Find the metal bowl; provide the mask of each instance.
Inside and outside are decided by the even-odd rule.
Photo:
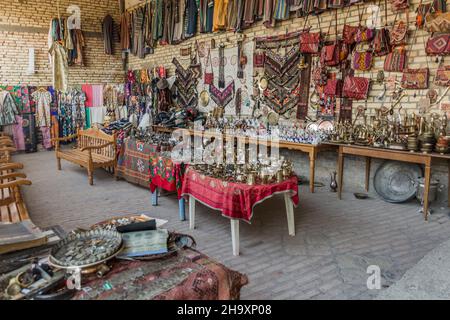
[[[410,200],[415,197],[417,189],[417,180],[423,176],[422,168],[418,165],[392,161],[385,161],[378,169],[375,175],[374,184],[375,189],[378,195],[386,201],[392,203],[402,203]]]

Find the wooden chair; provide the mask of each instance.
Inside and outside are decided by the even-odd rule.
[[[93,173],[95,169],[100,168],[108,169],[112,167],[114,168],[114,175],[117,175],[116,141],[116,135],[109,135],[97,129],[89,129],[85,130],[78,130],[77,134],[64,138],[58,138],[54,139],[58,170],[61,170],[61,159],[77,164],[87,169],[89,181],[89,185],[93,185]],[[60,144],[61,142],[74,140],[72,139],[77,139],[77,147],[73,149],[61,149]]]
[[[15,223],[30,219],[28,211],[22,197],[20,187],[25,185],[29,186],[33,183],[26,179],[26,174],[14,172],[14,170],[23,168],[23,165],[19,163],[8,163],[6,164],[0,164],[0,222],[5,223]]]

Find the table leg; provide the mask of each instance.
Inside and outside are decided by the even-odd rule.
[[[366,157],[366,177],[365,182],[366,192],[369,192],[370,184],[370,179],[371,163],[371,159],[370,157]]]
[[[195,211],[196,201],[191,195],[189,198],[189,212],[190,228],[191,230],[195,229]]]
[[[339,150],[338,163],[338,197],[341,201],[342,198],[343,182],[344,161],[344,156],[341,149]]]
[[[186,220],[185,211],[185,201],[184,197],[181,197],[180,201],[179,199],[179,213],[180,219],[181,221],[185,221]]]
[[[286,193],[284,196],[285,200],[287,216],[288,224],[289,235],[291,236],[295,236],[295,226],[294,209],[293,205],[292,200],[289,194]]]
[[[431,166],[430,164],[426,164],[425,169],[425,179],[424,194],[423,198],[424,198],[423,208],[423,212],[425,221],[428,221],[429,200],[430,181],[431,179]]]
[[[231,229],[232,241],[233,255],[235,256],[239,256],[240,252],[240,247],[239,249],[240,244],[239,235],[239,220],[233,219],[231,221]]]
[[[316,152],[312,151],[310,153],[310,192],[313,193],[315,192],[315,160],[316,158],[315,153]]]
[[[159,192],[158,188],[156,188],[155,192],[153,192],[151,196],[152,202],[152,206],[158,206],[158,190]]]

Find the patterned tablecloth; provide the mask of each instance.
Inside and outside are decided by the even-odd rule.
[[[239,300],[241,288],[248,283],[247,277],[235,271],[231,270],[202,254],[192,249],[183,249],[173,256],[158,260],[145,262],[131,261],[114,261],[112,271],[100,280],[94,275],[84,280],[82,285],[84,289],[77,293],[74,300],[209,300]]]
[[[118,177],[122,178],[129,182],[148,188],[150,181],[150,172],[149,165],[152,160],[160,156],[158,152],[157,153],[158,145],[150,145],[132,138],[128,138],[124,140],[119,156],[117,168],[118,172]]]
[[[181,197],[182,184],[185,170],[185,164],[175,164],[170,158],[163,156],[158,156],[150,159],[150,163],[149,167],[150,171],[150,188],[152,193],[154,193],[158,187],[170,192],[178,192],[178,198],[182,198]]]
[[[182,164],[174,164],[168,156],[164,156],[158,152],[158,146],[145,143],[132,138],[128,138],[123,141],[118,160],[118,176],[130,182],[146,187],[150,187],[152,194],[158,188],[171,192],[177,191],[179,198],[181,198],[181,192],[183,177],[185,166]]]
[[[226,182],[222,180],[208,177],[196,171],[192,167],[187,169],[183,182],[182,191],[182,196],[192,196],[198,201],[216,210],[220,210],[225,217],[243,220],[249,223],[252,218],[254,207],[260,203],[276,194],[289,193],[295,207],[299,204],[298,189],[298,178],[294,176],[284,182],[265,185],[250,185]]]

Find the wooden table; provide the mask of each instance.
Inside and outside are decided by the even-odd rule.
[[[309,155],[310,167],[310,176],[309,180],[310,184],[310,192],[313,193],[315,192],[315,173],[316,161],[318,153],[325,151],[336,151],[336,146],[328,144],[323,144],[315,145],[302,143],[298,143],[283,141],[279,141],[279,145],[278,145],[280,149],[286,149],[306,153]],[[206,131],[197,131],[185,129],[183,130],[188,130],[191,136],[197,136],[212,137],[218,134]],[[162,132],[167,133],[172,132],[176,129],[158,126],[153,126],[153,129],[158,132]],[[245,137],[246,141],[246,144],[264,144],[264,140],[260,140],[255,138]],[[224,139],[242,139],[242,137],[226,135],[224,135]],[[270,145],[270,140],[265,144]]]
[[[351,145],[333,144],[329,144],[330,145],[339,147],[338,168],[338,195],[340,200],[342,198],[344,167],[344,161],[345,155],[361,156],[366,158],[365,187],[367,192],[369,191],[371,160],[373,158],[406,162],[424,165],[425,169],[425,179],[423,209],[424,219],[428,222],[429,208],[429,196],[431,176],[431,167],[434,159],[447,160],[449,171],[450,173],[450,156],[433,153],[427,154],[415,152],[403,151],[360,146]],[[450,174],[449,176],[449,187],[450,185]],[[448,197],[450,198],[450,187]]]

